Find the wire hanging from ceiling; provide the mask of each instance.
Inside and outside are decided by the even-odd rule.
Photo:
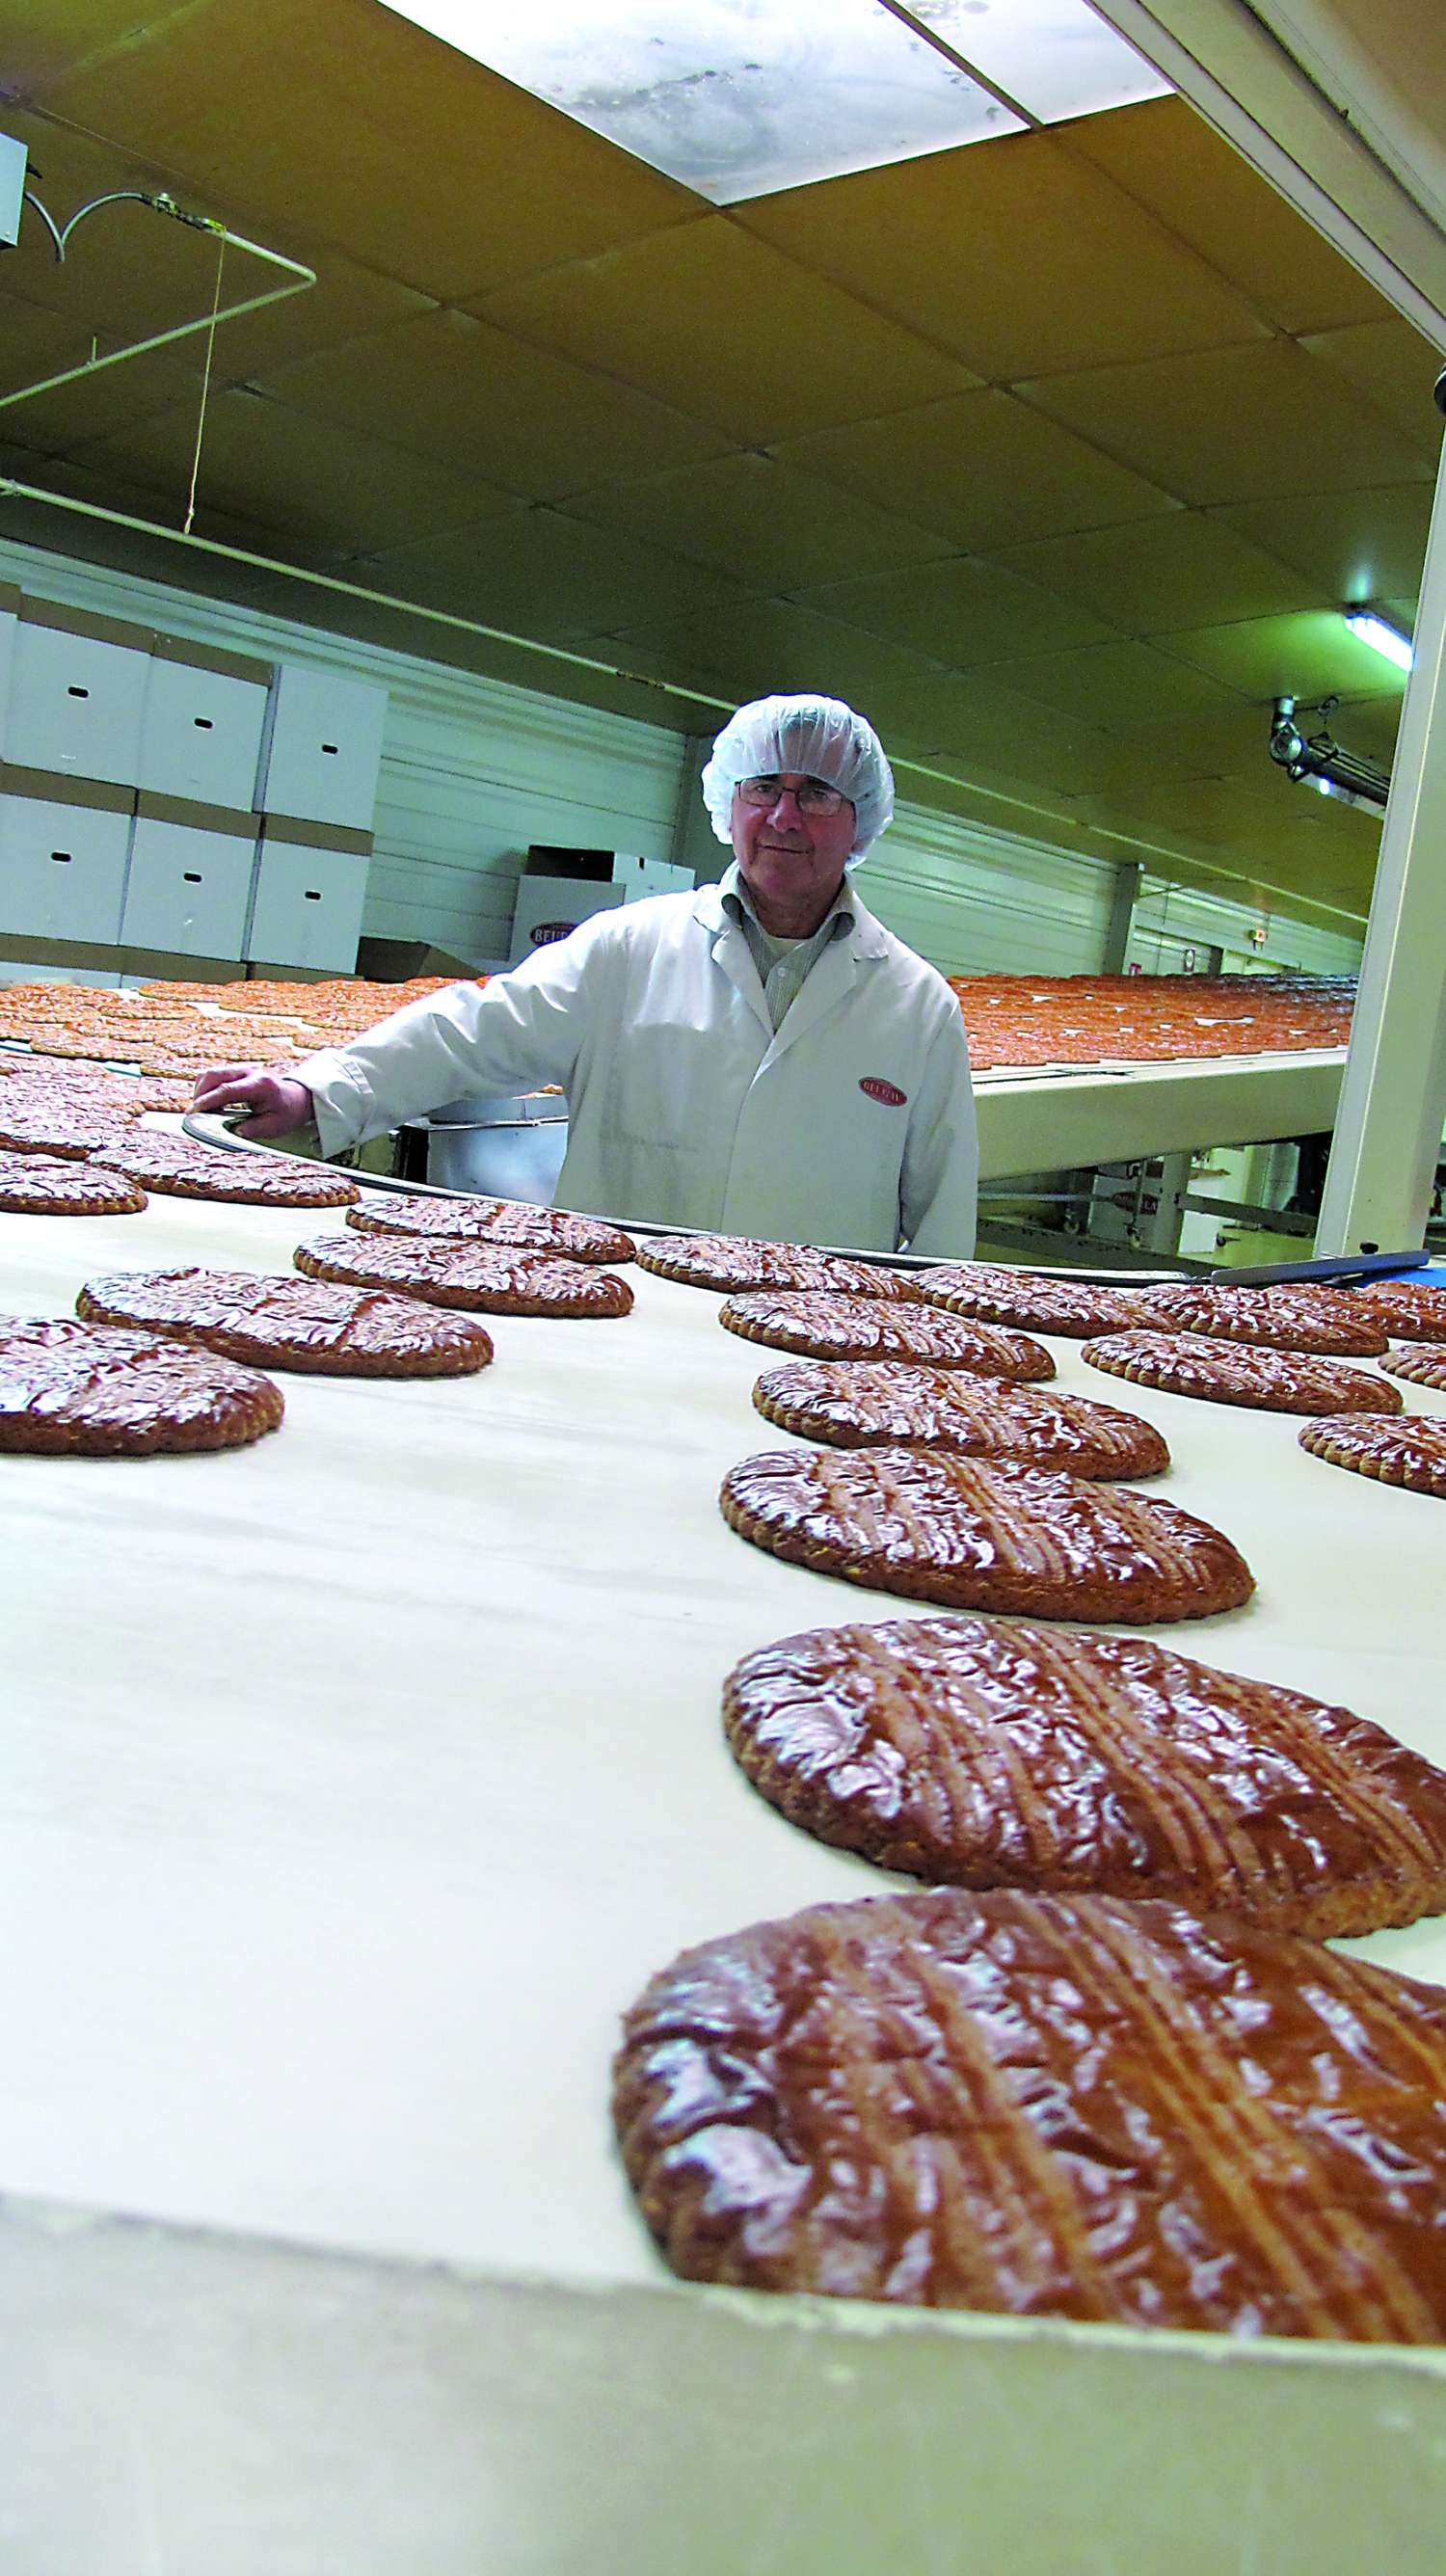
[[[208,334],[195,444],[183,533],[189,537],[192,531],[199,471],[206,419],[226,245],[224,232],[219,240],[215,288]]]

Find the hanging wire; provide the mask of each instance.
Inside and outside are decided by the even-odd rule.
[[[213,352],[219,311],[226,244],[226,238],[223,232],[218,241],[218,258],[214,296],[207,337],[202,389],[186,514],[182,534],[191,535],[197,487],[211,376]]]

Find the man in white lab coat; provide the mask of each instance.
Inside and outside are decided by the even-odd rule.
[[[243,1133],[266,1139],[315,1120],[325,1152],[334,1152],[458,1098],[560,1085],[568,1097],[569,1139],[557,1203],[580,1212],[758,1237],[965,1258],[973,1250],[977,1169],[974,1111],[961,1013],[944,979],[869,915],[847,870],[888,824],[893,777],[873,729],[838,700],[776,697],[740,709],[719,737],[702,779],[715,830],[735,854],[721,885],[606,910],[483,989],[463,982],[410,1006],[345,1048],[313,1055],[289,1079],[234,1065],[206,1073],[196,1089],[199,1109],[251,1108]]]

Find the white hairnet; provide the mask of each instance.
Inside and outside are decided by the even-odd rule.
[[[740,707],[717,737],[702,776],[702,793],[718,839],[729,843],[733,792],[744,779],[775,773],[795,773],[818,778],[839,789],[855,807],[856,825],[852,856],[861,858],[889,825],[894,806],[893,774],[874,728],[843,702],[822,696],[772,696]]]

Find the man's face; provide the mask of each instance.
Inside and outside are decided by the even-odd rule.
[[[778,773],[764,781],[751,780],[735,791],[730,822],[732,847],[762,925],[780,937],[807,936],[820,923],[839,888],[856,832],[855,807],[845,799],[832,814],[811,809],[815,795],[827,801],[835,791],[802,773]]]

